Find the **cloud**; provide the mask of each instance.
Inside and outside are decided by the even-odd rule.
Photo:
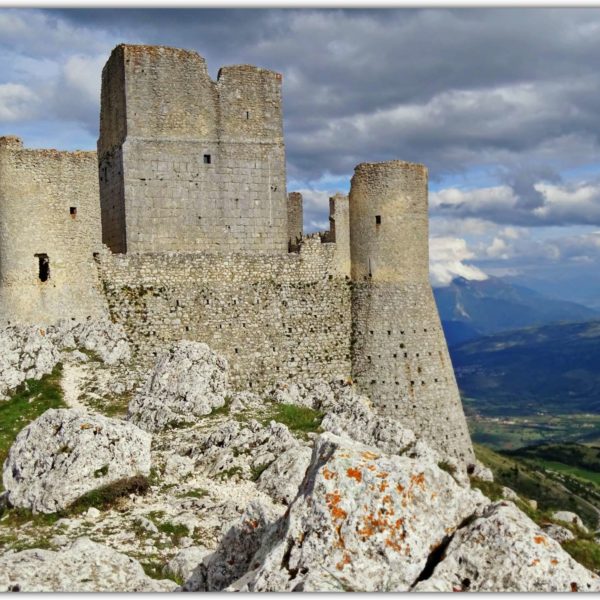
[[[0,85],[0,122],[12,122],[35,117],[39,106],[39,99],[34,92],[25,86],[20,84],[7,83]]]
[[[430,278],[431,282],[434,287],[443,287],[449,285],[454,278],[459,277],[463,277],[470,280],[484,280],[489,277],[480,269],[470,264],[465,263],[464,261],[474,258],[475,254],[469,250],[464,239],[445,237],[439,237],[430,239]]]

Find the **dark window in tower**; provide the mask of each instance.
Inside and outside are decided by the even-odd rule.
[[[72,219],[76,219],[77,213],[77,208],[75,207],[70,207],[69,212],[71,216]]]
[[[206,154],[203,156],[203,160],[204,164],[211,164],[211,156],[210,154]]]
[[[246,111],[246,119],[249,120],[250,116],[250,112],[248,111]]]
[[[50,275],[49,256],[45,253],[35,254],[38,259],[38,277],[41,282],[45,282],[49,279]]]
[[[380,225],[381,223],[381,215],[376,215],[375,218],[376,225]]]

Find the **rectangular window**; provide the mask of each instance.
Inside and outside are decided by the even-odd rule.
[[[50,275],[49,259],[48,255],[44,253],[35,254],[35,256],[38,260],[38,277],[41,282],[45,282],[49,279]]]
[[[380,215],[376,215],[375,218],[376,225],[380,225],[381,223],[381,217]]]
[[[209,154],[205,154],[203,158],[204,165],[205,164],[211,164],[211,155]]]
[[[75,219],[77,215],[77,208],[75,207],[70,207],[69,212],[70,214],[72,219]]]

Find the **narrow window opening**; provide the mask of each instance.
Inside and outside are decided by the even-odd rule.
[[[77,207],[70,207],[69,212],[71,216],[72,219],[76,219],[77,213]]]
[[[44,253],[36,254],[35,255],[38,259],[38,277],[41,282],[45,282],[49,279],[50,275],[50,270],[49,259],[48,255]]]
[[[376,215],[375,218],[376,225],[380,225],[381,223],[381,215]]]
[[[204,165],[205,164],[211,164],[211,155],[209,154],[205,154],[203,158]]]
[[[237,348],[234,349],[235,353],[236,354],[238,354],[239,353],[239,349]]]
[[[248,120],[250,117],[250,112],[248,111],[246,111],[246,119]]]

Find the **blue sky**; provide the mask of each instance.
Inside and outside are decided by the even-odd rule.
[[[224,64],[249,63],[274,69],[284,74],[284,112],[289,190],[302,190],[305,196],[305,224],[308,231],[327,225],[327,197],[336,191],[347,191],[354,166],[361,161],[400,159],[425,163],[430,171],[431,271],[434,285],[445,285],[456,275],[478,278],[499,274],[541,286],[552,294],[600,305],[600,69],[600,9],[378,9],[327,10],[270,8],[265,10],[163,9],[0,9],[0,133],[21,135],[29,147],[95,148],[98,126],[100,71],[112,48],[120,42],[170,45],[196,50],[207,59],[212,76]]]

